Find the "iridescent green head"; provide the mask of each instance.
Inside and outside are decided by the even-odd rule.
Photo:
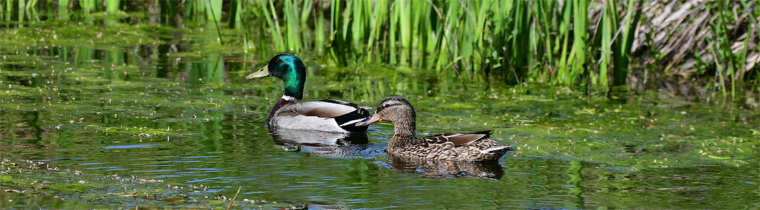
[[[302,61],[299,58],[292,54],[286,53],[282,53],[272,58],[267,65],[257,71],[246,76],[247,79],[261,78],[271,76],[279,78],[284,82],[284,95],[292,97],[296,99],[301,100],[303,96],[303,90],[305,82],[306,68]]]

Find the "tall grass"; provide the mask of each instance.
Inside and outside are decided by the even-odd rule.
[[[24,21],[25,13],[26,10],[25,9],[26,2],[22,0],[18,2],[18,20],[19,22],[23,22]],[[20,23],[20,27],[23,27],[22,23],[21,25]]]
[[[324,62],[342,66],[377,62],[432,70],[443,76],[453,76],[464,82],[504,84],[518,84],[534,80],[585,90],[609,91],[612,87],[625,85],[635,57],[631,55],[636,37],[642,37],[637,27],[643,24],[642,8],[655,2],[640,0],[610,0],[600,1],[578,0],[508,1],[488,0],[313,0],[188,0],[179,2],[185,5],[167,7],[162,9],[184,8],[184,18],[202,22],[210,20],[218,27],[225,17],[228,27],[244,31],[240,35],[246,52],[256,53],[259,57],[267,58],[271,52],[311,53],[322,56]],[[709,24],[713,33],[707,38],[713,46],[706,50],[714,59],[716,76],[714,86],[733,95],[746,79],[745,75],[754,64],[745,60],[759,49],[750,49],[756,36],[753,28],[743,41],[741,50],[735,51],[735,26],[742,23],[734,17],[748,16],[752,26],[758,25],[755,8],[758,1],[744,1],[737,7],[729,0],[718,0],[705,3],[708,10],[717,15]],[[17,14],[21,21],[24,16],[23,10],[37,5],[37,0],[20,0],[0,2],[0,19],[7,21]],[[110,12],[118,10],[119,0],[78,0],[72,2],[82,9],[85,19],[92,12],[103,10]],[[67,17],[70,0],[58,0],[60,18]],[[672,64],[657,70],[663,73],[670,71]],[[656,49],[648,49],[657,57],[666,57],[657,53]],[[760,72],[754,67],[757,76],[751,77],[757,82]],[[223,46],[222,33],[220,27],[217,32]],[[14,2],[18,2],[18,12],[13,12]],[[223,7],[228,9],[227,15],[222,14]],[[53,4],[53,0],[42,4]]]
[[[364,1],[360,0],[335,0],[321,1],[299,0],[278,1],[242,1],[240,15],[233,14],[233,18],[249,19],[252,26],[242,35],[245,43],[259,43],[258,50],[265,51],[315,52],[324,56],[324,60],[339,65],[359,64],[365,62],[382,62],[420,68],[433,68],[440,72],[450,69],[464,82],[502,81],[508,84],[519,84],[531,75],[538,74],[543,80],[569,86],[585,85],[587,76],[592,84],[607,85],[608,66],[617,63],[618,72],[625,73],[628,52],[618,52],[631,49],[621,44],[610,47],[602,60],[600,72],[593,72],[595,56],[600,56],[598,47],[591,50],[590,38],[588,14],[589,4],[588,0],[554,1],[530,1],[458,0],[454,1],[432,0],[425,1],[391,0]],[[617,26],[626,29],[623,37],[629,37],[631,26],[637,24],[638,18],[629,18],[620,26],[614,1],[605,14],[603,44],[626,42],[627,39],[613,40]],[[627,12],[629,17],[633,7],[629,2]],[[610,55],[619,55],[611,60]]]
[[[451,1],[437,0],[419,1],[397,0],[355,1],[317,1],[318,6],[311,6],[313,1],[292,1],[281,2],[260,1],[246,2],[253,5],[268,4],[270,20],[280,16],[285,17],[284,23],[274,22],[269,25],[276,43],[283,39],[289,43],[287,49],[279,47],[273,49],[304,52],[316,49],[317,53],[325,53],[325,59],[341,65],[347,65],[353,62],[379,62],[423,68],[433,68],[440,72],[451,70],[464,82],[502,82],[508,84],[516,84],[532,79],[580,89],[594,88],[600,91],[607,91],[614,86],[624,86],[629,75],[634,40],[642,18],[642,9],[647,2],[642,0],[598,1],[579,0],[557,1],[521,1],[461,0]],[[731,60],[730,66],[719,70],[726,77],[716,81],[731,81],[731,88],[739,87],[743,80],[742,65],[748,51],[746,47],[743,54],[717,53]],[[300,21],[301,26],[313,30],[317,41],[308,43],[308,39],[287,36],[299,31],[291,23],[295,13],[302,17],[314,12],[312,21]],[[729,1],[717,1],[724,20],[714,23],[723,26],[737,24],[726,17],[742,15],[729,8]],[[588,13],[599,6],[603,7],[598,17]],[[728,38],[723,38],[722,49],[731,48]],[[277,29],[281,24],[289,27],[284,34]],[[329,27],[322,23],[326,20],[330,22]],[[290,44],[291,40],[302,45]],[[324,13],[330,13],[325,19]]]
[[[105,3],[106,7],[106,11],[108,14],[112,14],[118,11],[119,9],[120,4],[119,0],[106,0]],[[117,22],[118,21],[116,18],[110,17],[105,19],[106,23],[104,23],[108,26],[114,26]]]
[[[69,8],[69,0],[58,0],[58,19],[62,19],[65,20],[69,18],[68,16],[70,15],[68,14]]]
[[[749,18],[750,24],[758,27],[750,27],[752,28],[748,35],[744,40],[740,60],[739,58],[740,64],[740,70],[745,71],[746,69],[747,63],[745,63],[747,55],[750,50],[749,45],[749,41],[753,36],[753,34],[757,35],[758,31],[757,32],[759,26],[757,17],[754,12],[754,8],[758,3],[756,0],[754,5],[750,6],[747,2],[740,1],[742,8]],[[755,76],[755,85],[760,92],[760,71],[755,71],[756,75]],[[742,78],[740,81],[744,81],[743,74],[741,74]],[[760,45],[755,47],[760,51]]]
[[[8,22],[10,21],[12,6],[12,1],[7,1],[5,2],[0,4],[0,20],[5,20],[3,21]]]

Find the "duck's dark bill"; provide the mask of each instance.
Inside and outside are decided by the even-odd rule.
[[[382,121],[382,119],[378,117],[376,113],[373,113],[373,114],[364,120],[355,124],[355,126],[368,126],[368,125],[373,123]]]
[[[268,70],[268,65],[266,65],[257,71],[248,75],[244,78],[249,79],[261,78],[270,76],[270,74]]]

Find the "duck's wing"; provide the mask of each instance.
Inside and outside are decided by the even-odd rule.
[[[359,131],[366,131],[367,126],[358,127],[354,124],[363,120],[370,115],[369,111],[363,108],[358,107],[354,104],[346,103],[336,103],[325,101],[312,101],[308,102],[304,102],[284,107],[277,114],[281,116],[304,117],[304,119],[312,118],[315,117],[327,120],[335,121],[340,128],[346,131],[352,132]],[[308,120],[299,120],[303,122]]]
[[[298,113],[305,116],[315,116],[325,118],[333,118],[345,115],[353,112],[357,112],[357,110],[362,110],[363,112],[367,112],[368,117],[368,110],[359,108],[354,104],[346,102],[342,103],[337,103],[325,101],[312,101],[301,103],[300,106],[296,107]]]
[[[449,142],[453,143],[456,146],[466,145],[479,140],[489,138],[490,134],[490,131],[479,131],[481,132],[469,133],[451,133],[437,134],[429,136],[423,137],[422,139],[429,143],[436,144],[443,144]]]

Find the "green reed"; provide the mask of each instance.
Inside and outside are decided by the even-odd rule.
[[[330,35],[327,40],[331,52],[327,57],[340,64],[346,64],[349,58],[364,57],[363,62],[383,62],[423,68],[432,68],[439,72],[452,68],[461,80],[469,82],[499,80],[513,84],[520,83],[531,75],[539,77],[543,80],[569,86],[596,84],[605,87],[609,85],[608,74],[613,73],[616,79],[614,84],[624,84],[627,71],[634,26],[638,24],[640,11],[634,9],[635,0],[630,0],[626,6],[626,18],[621,27],[615,2],[607,3],[603,23],[599,28],[603,44],[591,43],[588,18],[589,2],[585,0],[558,1],[441,1],[406,1],[402,0],[354,1],[331,0],[329,7]],[[327,8],[309,6],[301,1],[304,7],[318,14],[314,24],[318,39],[322,39],[320,34],[325,30],[321,13]],[[299,10],[286,0],[281,12],[274,10],[268,14],[282,14],[287,18]],[[596,61],[601,55],[601,60],[597,65],[602,69],[594,72]],[[278,43],[279,33],[273,32],[271,37]],[[322,41],[317,41],[315,48],[323,48]],[[301,52],[300,48],[291,47],[287,50]],[[290,20],[284,20],[289,28],[293,28]],[[298,42],[297,38],[287,37],[286,39]],[[272,3],[254,1],[249,4]],[[603,47],[608,53],[600,53]],[[272,27],[277,31],[278,23]],[[610,71],[610,66],[614,66],[614,71]]]
[[[26,2],[22,0],[18,2],[18,20],[19,22],[23,22],[24,21],[25,13],[25,6]],[[24,25],[19,25],[22,26]]]
[[[69,0],[58,0],[58,5],[61,7],[68,7],[69,5]]]
[[[237,29],[242,29],[241,11],[242,7],[241,5],[242,1],[240,0],[235,0],[231,1],[231,5],[232,4],[229,8],[229,13],[231,17],[229,18],[228,19],[228,24],[230,28]]]
[[[747,2],[741,1],[742,8],[747,15],[749,16],[750,24],[756,26],[760,27],[757,20],[757,16],[753,13],[753,9],[749,6]],[[749,46],[749,42],[750,38],[746,37],[744,41],[740,59],[741,63],[740,64],[740,70],[744,70],[746,64],[745,62],[747,54],[750,50]],[[757,90],[760,90],[760,71],[756,71],[756,76],[755,85],[757,88]],[[757,27],[753,27],[753,33],[758,34]],[[742,78],[740,81],[744,81],[743,75],[745,74],[741,74]],[[760,46],[756,46],[756,48],[760,49]],[[758,1],[756,0],[755,2],[757,5]]]
[[[723,95],[728,95],[726,85],[730,85],[730,96],[736,97],[737,86],[742,82],[745,69],[746,56],[748,51],[748,46],[749,36],[744,38],[742,49],[737,52],[732,51],[731,33],[733,32],[727,26],[736,24],[734,17],[739,15],[737,10],[732,9],[734,5],[732,1],[726,1],[722,0],[711,3],[709,6],[717,9],[717,13],[718,17],[710,25],[714,32],[714,37],[710,39],[713,46],[709,50],[715,60],[717,77],[718,77],[715,86],[719,87]],[[746,14],[751,15],[750,9],[746,2],[742,2],[742,9]],[[752,17],[750,23],[755,25],[757,21]]]
[[[535,80],[584,90],[593,89],[605,92],[614,86],[625,85],[633,59],[631,52],[636,30],[642,18],[642,8],[650,1],[638,0],[600,1],[578,0],[555,1],[444,0],[319,0],[230,0],[183,0],[180,6],[161,6],[161,10],[184,8],[184,18],[204,23],[209,20],[217,22],[226,21],[228,28],[238,29],[244,52],[252,52],[265,59],[270,51],[317,54],[326,63],[344,66],[368,63],[386,63],[420,69],[429,69],[442,76],[452,76],[463,82],[493,83],[513,85]],[[757,25],[756,15],[749,11],[759,3],[742,1],[736,10],[730,0],[706,2],[719,17],[710,23],[715,35],[709,39],[712,46],[708,51],[715,57],[716,73],[715,86],[726,92],[729,85],[732,96],[744,81],[747,56],[754,50],[750,39],[744,38],[742,50],[732,52],[732,35],[727,26],[738,24],[734,18],[747,14],[752,25]],[[114,12],[119,10],[119,0],[58,0],[59,18],[68,18],[68,8],[80,8],[85,19],[93,12],[103,11]],[[0,2],[0,19],[10,21],[18,17],[19,21],[30,20],[37,15],[26,11],[37,6],[37,0],[21,0]],[[602,6],[601,12],[590,15],[590,10]],[[224,29],[218,28],[217,33],[221,41]],[[223,16],[221,8],[228,8],[228,13]],[[53,4],[53,0],[44,2],[40,4]],[[670,67],[657,71],[666,73]],[[107,25],[113,25],[113,20],[107,20]]]
[[[110,14],[112,14],[118,11],[119,9],[120,4],[119,0],[107,0],[105,1],[106,5],[106,12]],[[105,19],[106,23],[104,23],[108,26],[112,26],[116,24],[118,20],[116,18],[110,17]]]
[[[640,3],[635,0],[629,0],[626,11],[626,15],[621,19],[617,9],[618,7],[616,1],[608,1],[604,2],[604,7],[601,19],[601,27],[597,28],[596,34],[600,35],[601,43],[597,47],[601,49],[600,59],[597,63],[599,69],[598,80],[596,74],[591,73],[592,83],[597,83],[602,86],[607,86],[610,82],[607,76],[612,69],[613,80],[611,84],[616,86],[625,85],[625,81],[627,76],[632,42],[636,25],[632,24],[639,22],[641,11],[633,9]]]

